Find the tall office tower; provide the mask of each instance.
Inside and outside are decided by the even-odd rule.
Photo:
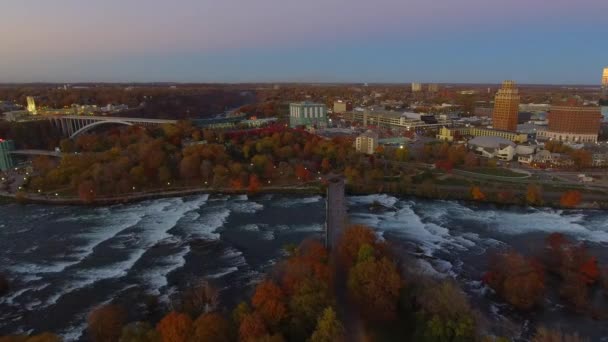
[[[34,97],[30,96],[29,96],[26,98],[27,102],[27,111],[31,114],[36,115],[37,113],[36,105],[35,102]]]
[[[439,87],[438,84],[428,84],[427,87],[428,92],[433,93],[435,93],[439,91]]]
[[[422,84],[420,83],[411,83],[411,88],[412,92],[418,92],[422,91]]]
[[[608,100],[608,67],[606,67],[605,69],[604,67],[602,78],[602,95],[605,100]]]
[[[517,129],[520,97],[514,81],[504,81],[501,88],[496,95],[493,114],[493,129],[515,132]]]

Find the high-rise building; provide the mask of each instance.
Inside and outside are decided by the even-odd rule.
[[[295,127],[304,126],[308,128],[323,128],[328,126],[327,110],[325,104],[321,104],[309,102],[290,103],[290,126]]]
[[[0,139],[0,171],[5,171],[13,167],[13,160],[9,152],[14,150],[15,149],[13,140],[6,140]]]
[[[369,130],[356,138],[355,145],[357,151],[362,153],[369,154],[374,154],[378,145],[378,134],[370,130]]]
[[[606,67],[605,69],[604,67],[602,78],[602,95],[604,99],[608,100],[608,67]]]
[[[547,130],[539,131],[537,135],[540,138],[574,142],[596,142],[600,129],[602,118],[600,107],[595,107],[584,106],[578,101],[570,98],[570,100],[557,103],[551,106],[548,116],[548,125]]]
[[[499,89],[495,97],[495,101],[493,115],[493,128],[499,130],[511,131],[513,132],[517,130],[518,118],[518,112],[520,97],[514,81],[504,81],[501,89]]]
[[[34,97],[30,96],[29,95],[26,99],[27,103],[27,111],[31,114],[36,115],[37,113],[37,111]]]
[[[422,84],[420,83],[411,83],[411,88],[412,92],[418,92],[422,91]]]
[[[435,93],[439,91],[439,87],[438,84],[428,84],[427,87],[428,92],[433,93]]]

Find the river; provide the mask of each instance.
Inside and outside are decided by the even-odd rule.
[[[131,318],[136,319],[141,307],[132,303],[143,300],[143,294],[153,294],[166,303],[181,289],[204,278],[209,279],[221,289],[222,302],[227,306],[246,298],[252,287],[283,254],[282,247],[289,243],[297,243],[308,237],[322,237],[325,215],[323,198],[319,196],[262,195],[249,198],[245,196],[200,196],[160,199],[106,207],[82,207],[8,204],[0,206],[0,272],[7,273],[13,286],[12,292],[0,299],[0,334],[51,331],[61,334],[68,340],[78,340],[84,331],[87,313],[98,304],[114,301],[128,304]],[[522,208],[499,208],[489,205],[472,205],[459,202],[397,198],[386,195],[349,197],[349,218],[351,222],[369,225],[404,253],[417,254],[416,266],[434,276],[457,278],[475,305],[493,322],[510,322],[525,336],[539,323],[581,333],[595,341],[608,341],[608,327],[600,322],[570,314],[558,303],[548,300],[541,312],[529,315],[515,314],[505,305],[493,300],[490,292],[480,282],[489,254],[511,248],[527,253],[535,253],[548,233],[559,232],[586,243],[603,264],[608,263],[608,212]],[[391,210],[369,211],[373,201],[383,202]]]

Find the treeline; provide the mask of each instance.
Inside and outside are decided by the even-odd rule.
[[[38,108],[62,108],[69,107],[74,104],[105,106],[109,104],[125,104],[137,110],[128,112],[129,116],[153,118],[178,119],[192,118],[217,114],[229,109],[238,107],[255,101],[255,93],[247,88],[231,86],[209,85],[178,85],[175,89],[167,86],[92,85],[86,88],[77,88],[71,87],[66,89],[47,86],[28,86],[0,87],[0,99],[14,102],[25,106],[27,96],[34,96]]]
[[[285,128],[261,130],[252,135],[246,133],[227,135],[222,132],[199,129],[184,121],[177,125],[165,125],[161,129],[150,131],[135,127],[114,130],[104,135],[91,134],[78,137],[75,141],[66,139],[61,142],[61,150],[67,153],[58,164],[50,159],[42,157],[33,161],[35,174],[24,186],[29,191],[46,193],[59,191],[63,194],[79,194],[84,201],[89,202],[100,196],[118,195],[138,191],[192,186],[240,189],[255,192],[262,186],[297,184],[320,180],[319,175],[335,170],[342,170],[348,165],[355,165],[366,172],[382,175],[381,164],[377,163],[370,168],[368,158],[356,153],[350,140],[340,139],[326,140],[303,131]]]
[[[318,240],[306,240],[298,247],[286,247],[287,257],[276,265],[256,287],[250,297],[233,308],[224,307],[219,299],[219,292],[206,281],[186,289],[159,315],[150,314],[150,309],[130,317],[124,307],[115,303],[107,304],[94,309],[87,318],[87,338],[92,341],[150,342],[297,341],[326,342],[360,340],[373,341],[468,342],[507,342],[517,331],[504,332],[507,337],[497,337],[490,333],[492,327],[480,312],[473,309],[467,297],[454,281],[431,278],[416,270],[413,264],[394,255],[389,245],[364,225],[347,228],[331,254]],[[541,301],[538,295],[544,291],[544,276],[537,274],[539,265],[515,254],[509,254],[494,263],[490,272],[484,276],[484,281],[518,309],[527,310],[536,307]],[[557,252],[559,256],[548,255],[557,274],[573,274],[587,287],[599,278],[587,264],[589,260],[577,247],[559,237],[554,236],[549,239],[550,253]],[[576,334],[568,334],[540,327],[532,338],[532,342],[585,341]],[[8,336],[0,338],[1,342],[61,341],[56,335],[46,333],[35,336]],[[566,258],[561,253],[571,248],[576,249],[582,263],[564,265]],[[562,286],[564,294],[570,294],[572,285]]]
[[[553,233],[546,238],[545,245],[537,255],[525,256],[513,251],[509,251],[496,255],[490,263],[490,268],[484,276],[484,282],[502,298],[518,310],[527,311],[541,310],[545,299],[550,295],[557,295],[571,311],[581,314],[586,314],[595,319],[600,320],[608,320],[608,268],[599,265],[597,258],[591,254],[583,243],[575,243],[559,233]]]
[[[39,121],[14,122],[0,121],[0,138],[14,141],[17,149],[39,149],[52,150],[59,146],[59,142],[62,136],[60,130],[53,126],[49,120],[37,120]]]

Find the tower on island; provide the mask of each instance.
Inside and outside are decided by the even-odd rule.
[[[345,187],[345,182],[343,178],[338,176],[333,176],[328,178],[328,182],[326,204],[326,216],[325,239],[325,244],[328,249],[332,249],[339,239],[346,226],[346,210]]]

